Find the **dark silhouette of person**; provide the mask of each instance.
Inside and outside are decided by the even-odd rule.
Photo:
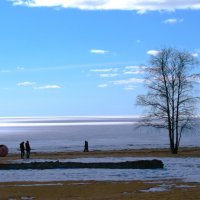
[[[24,157],[25,153],[25,149],[24,142],[21,142],[20,144],[21,158],[22,160]]]
[[[85,141],[84,150],[84,152],[89,152],[89,150],[88,141]]]
[[[30,157],[30,153],[31,149],[30,146],[29,141],[26,141],[25,145],[26,153],[26,158],[29,159]]]

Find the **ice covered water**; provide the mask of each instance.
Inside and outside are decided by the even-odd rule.
[[[139,117],[110,116],[104,117],[106,116],[96,117],[93,116],[89,117],[44,117],[4,118],[0,118],[0,144],[6,144],[9,148],[10,152],[17,152],[21,141],[29,140],[31,144],[33,151],[82,151],[85,139],[89,142],[89,146],[90,150],[109,150],[128,149],[151,148],[168,147],[169,145],[167,132],[161,129],[147,128],[137,128]],[[197,132],[198,128],[183,135],[181,143],[182,146],[199,146],[200,136]]]
[[[178,179],[182,180],[186,182],[196,182],[200,183],[200,158],[157,158],[162,160],[164,164],[164,169],[59,169],[37,170],[1,170],[0,177],[0,182],[21,181],[51,181],[74,180],[81,180],[85,181],[87,180],[110,181],[114,181],[147,180],[147,181],[154,180],[171,180]],[[142,159],[156,159],[154,158],[140,158],[125,157],[121,158],[111,157],[105,158],[87,158],[69,159],[64,161],[83,162],[103,162],[107,161],[111,162],[118,162],[135,160]],[[59,160],[62,162],[63,160]]]

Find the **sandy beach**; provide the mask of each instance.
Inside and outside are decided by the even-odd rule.
[[[179,149],[179,153],[177,154],[171,154],[170,150],[165,148],[155,149],[138,149],[140,150],[135,149],[129,150],[120,150],[100,151],[80,152],[81,151],[71,152],[35,152],[31,153],[31,158],[38,159],[69,159],[78,158],[105,157],[200,157],[200,147],[185,147]],[[20,158],[20,154],[14,153],[10,153],[7,157],[1,158],[0,162],[5,162],[11,160],[16,160]]]
[[[136,200],[143,199],[152,199],[172,200],[176,199],[185,200],[192,199],[196,200],[199,199],[200,191],[200,183],[196,182],[184,182],[180,180],[154,180],[146,181],[142,180],[124,181],[89,181],[85,180],[73,181],[55,181],[35,182],[31,181],[15,182],[0,182],[0,200],[29,200],[33,199],[44,200],[68,199],[73,200],[88,199],[95,200],[100,199],[119,200],[132,199]],[[94,151],[86,153],[82,152],[73,152],[35,153],[31,154],[31,159],[60,159],[83,158],[124,157],[155,157],[184,158],[189,157],[200,158],[200,148],[181,148],[178,155],[172,155],[168,149],[153,149],[131,150],[103,151]],[[4,163],[20,159],[18,154],[10,154],[6,157],[1,159],[1,163]]]
[[[190,183],[183,183],[172,180],[174,181],[146,182],[139,181],[123,182],[107,182],[85,181],[81,181],[75,182],[71,181],[61,182],[45,182],[41,183],[29,182],[25,182],[1,183],[0,188],[1,200],[29,200],[33,199],[42,200],[63,200],[67,199],[72,200],[110,200],[127,200],[131,199],[138,200],[155,200],[153,199],[162,200],[198,200],[200,193],[200,184]],[[162,185],[163,187],[159,186]]]

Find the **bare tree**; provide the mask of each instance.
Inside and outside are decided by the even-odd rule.
[[[146,68],[147,75],[145,83],[148,93],[145,95],[139,95],[137,98],[137,104],[148,108],[148,115],[142,123],[142,125],[155,127],[158,128],[163,128],[168,130],[171,151],[173,154],[177,154],[180,143],[181,137],[184,130],[192,128],[192,122],[194,121],[194,117],[196,105],[200,97],[194,95],[194,85],[199,79],[199,74],[193,72],[194,67],[198,64],[198,60],[193,56],[189,53],[185,51],[180,51],[176,49],[170,48],[164,48],[157,52],[159,53],[155,56],[151,56],[150,62],[150,66]]]

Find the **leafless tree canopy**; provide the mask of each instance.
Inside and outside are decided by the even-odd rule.
[[[169,133],[170,148],[172,153],[177,153],[181,138],[182,134],[184,130],[192,127],[192,120],[194,116],[195,112],[196,105],[199,99],[198,94],[194,94],[194,84],[199,80],[200,76],[199,74],[194,73],[194,68],[198,63],[197,59],[189,53],[185,51],[178,51],[177,49],[169,48],[164,48],[159,51],[158,55],[151,57],[150,62],[150,66],[146,68],[147,75],[145,84],[147,88],[148,93],[146,95],[142,95],[138,96],[137,100],[137,104],[148,108],[148,115],[142,125],[150,126],[167,129]]]

